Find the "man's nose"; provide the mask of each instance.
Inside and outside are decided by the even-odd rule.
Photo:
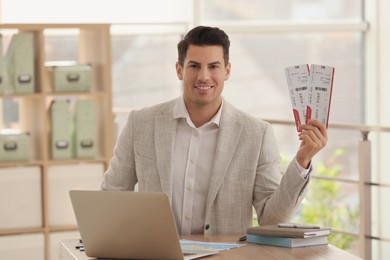
[[[209,79],[210,75],[208,68],[201,68],[199,71],[198,75],[198,79],[202,81],[205,81]]]

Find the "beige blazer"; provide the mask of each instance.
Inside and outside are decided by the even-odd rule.
[[[294,163],[290,163],[286,173],[282,176],[280,172],[280,156],[276,140],[270,124],[255,118],[235,108],[229,102],[224,101],[212,174],[207,200],[204,233],[246,233],[246,228],[252,224],[252,205],[256,210],[260,224],[269,224],[289,221],[303,197],[309,180],[302,178]],[[104,176],[101,186],[101,190],[134,190],[134,186],[138,183],[139,191],[159,191],[167,193],[170,199],[172,195],[172,171],[173,151],[177,122],[173,117],[173,109],[178,99],[169,102],[131,112],[127,122],[118,139],[110,165]]]

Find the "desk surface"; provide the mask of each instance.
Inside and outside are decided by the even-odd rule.
[[[272,246],[252,244],[248,243],[246,246],[221,252],[215,255],[208,256],[200,259],[211,260],[215,260],[219,259],[228,260],[251,259],[281,259],[285,260],[292,259],[334,259],[351,260],[362,259],[351,254],[331,245],[323,246],[317,246],[302,248],[287,248]],[[77,239],[59,240],[59,252],[60,260],[82,260],[95,259],[86,256],[84,252],[81,252],[74,247],[80,243]],[[189,239],[198,241],[213,242],[236,242],[240,235],[212,235],[206,237],[202,235],[194,235],[183,237],[183,239]]]

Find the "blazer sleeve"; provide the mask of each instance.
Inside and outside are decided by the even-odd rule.
[[[115,147],[113,156],[110,161],[110,165],[108,169],[105,173],[101,185],[101,190],[128,190],[133,191],[137,180],[135,169],[135,161],[133,145],[133,135],[134,115],[135,111],[133,111],[129,114],[127,122],[122,130]]]
[[[280,171],[280,155],[275,137],[271,125],[268,126],[264,133],[264,137],[260,153],[256,175],[256,179],[254,189],[254,199],[253,204],[257,213],[258,219],[260,225],[275,224],[283,222],[289,222],[303,198],[306,191],[308,179],[302,178],[293,160],[289,165],[283,176]]]

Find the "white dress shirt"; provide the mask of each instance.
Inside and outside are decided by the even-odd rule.
[[[216,115],[210,121],[198,128],[195,127],[187,111],[183,98],[180,98],[177,103],[174,109],[174,118],[178,120],[174,149],[173,170],[173,187],[172,206],[179,234],[184,235],[203,233],[205,214],[206,201],[208,192],[217,141],[222,104]]]

